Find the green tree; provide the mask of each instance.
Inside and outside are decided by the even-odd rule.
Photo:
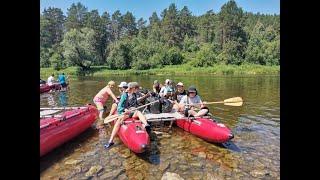
[[[112,36],[112,40],[115,41],[119,40],[120,39],[120,35],[123,24],[122,23],[122,16],[119,10],[115,11],[112,15],[111,22]]]
[[[184,6],[181,11],[180,10],[178,17],[179,15],[179,21],[180,31],[181,35],[180,35],[183,40],[186,35],[192,38],[195,34],[195,26],[193,21],[193,17],[191,13],[187,7],[188,6]]]
[[[206,43],[204,43],[201,47],[199,51],[196,54],[196,56],[194,60],[190,62],[191,65],[195,67],[205,67],[212,66],[216,63],[217,63],[217,56],[215,52],[214,52],[215,50],[212,44]]]
[[[168,9],[168,10],[163,12],[164,17],[162,22],[163,34],[165,41],[168,45],[170,47],[176,46],[180,46],[180,44],[182,41],[183,40],[180,32],[181,32],[178,19],[178,12],[176,7],[175,4],[171,4]]]
[[[139,32],[139,36],[145,39],[146,39],[148,35],[148,31],[146,25],[146,21],[142,18],[140,18],[137,23],[137,28]]]
[[[65,16],[63,14],[62,10],[58,8],[54,8],[50,7],[48,9],[44,9],[42,19],[43,20],[42,25],[40,28],[47,35],[48,41],[47,43],[48,47],[52,47],[52,46],[61,42],[63,37],[63,24],[65,20]]]
[[[50,67],[51,64],[49,59],[50,57],[49,50],[50,49],[41,47],[40,50],[40,67],[44,67],[45,68]]]
[[[85,74],[86,73],[90,70],[90,66],[92,66],[96,60],[94,55],[95,51],[93,46],[95,41],[94,36],[95,38],[95,31],[89,28],[83,28],[79,30],[75,29],[72,29],[66,33],[63,40],[62,45],[64,49],[63,55],[71,64],[72,65],[78,66],[80,71],[79,73]]]
[[[49,25],[49,20],[45,18],[41,13],[40,15],[40,47],[44,48],[48,48],[52,46],[52,45],[49,29],[50,23]]]
[[[79,2],[76,4],[72,3],[71,7],[68,9],[67,10],[67,16],[65,24],[67,31],[68,31],[74,28],[76,29],[80,29],[84,27],[84,23],[86,15],[87,11],[88,12],[86,7]]]
[[[212,43],[214,41],[215,35],[215,28],[217,24],[217,20],[216,16],[212,10],[209,11],[204,14],[204,15],[197,17],[197,31],[198,37],[200,42],[208,43],[208,42]]]
[[[277,36],[276,31],[270,26],[269,25],[266,29],[265,26],[259,20],[252,31],[246,51],[246,62],[257,64],[266,65],[277,65],[279,64],[280,54],[280,45],[279,36]]]
[[[160,24],[160,20],[156,12],[153,12],[151,17],[149,19],[150,24],[148,28],[148,37],[151,41],[156,42],[160,42],[162,38],[160,29],[161,25]]]
[[[218,16],[218,27],[216,31],[216,41],[219,46],[222,50],[220,60],[229,64],[241,64],[241,61],[244,57],[244,52],[246,47],[247,39],[246,34],[242,28],[243,20],[243,12],[241,8],[239,8],[234,0],[231,0],[222,6],[221,10]]]
[[[121,40],[111,45],[110,50],[110,54],[107,60],[107,62],[108,64],[111,69],[127,69],[131,68],[132,62],[132,50],[131,44],[127,41],[129,40]]]
[[[122,19],[122,36],[126,36],[131,37],[137,35],[138,30],[137,29],[136,25],[135,18],[131,12],[127,12],[127,13],[123,15],[121,19]]]

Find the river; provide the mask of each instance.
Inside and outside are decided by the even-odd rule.
[[[220,179],[280,179],[280,76],[177,76],[173,77],[167,76],[110,76],[106,78],[89,77],[78,79],[71,79],[70,84],[70,90],[66,92],[45,93],[40,95],[40,107],[77,106],[92,103],[92,99],[98,91],[106,85],[109,80],[114,80],[118,84],[122,81],[138,81],[143,88],[152,89],[152,83],[156,79],[163,83],[166,78],[173,79],[175,83],[182,81],[187,89],[191,84],[196,86],[203,101],[220,101],[232,97],[239,96],[243,98],[244,104],[240,107],[235,107],[215,104],[209,106],[211,112],[217,120],[232,129],[235,136],[232,142],[238,147],[240,151],[224,148],[216,144],[209,143],[186,132],[174,126],[171,133],[166,133],[162,136],[151,135],[151,148],[148,152],[141,155],[137,155],[129,151],[121,142],[117,136],[115,140],[115,146],[108,151],[102,147],[112,130],[107,127],[107,136],[102,136],[92,127],[76,138],[56,149],[40,159],[40,179],[87,179],[86,175],[92,166],[99,169],[96,179],[109,179],[113,177],[120,179],[160,179],[166,171],[178,174],[185,179],[209,179],[213,178]],[[107,105],[109,110],[111,104],[110,99]],[[114,92],[118,93],[117,88]]]

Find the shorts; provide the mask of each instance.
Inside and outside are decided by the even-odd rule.
[[[98,111],[104,111],[105,108],[103,104],[104,104],[103,100],[100,98],[94,98],[93,101],[97,107]]]
[[[67,85],[64,81],[64,83],[61,83],[61,85],[63,88],[67,87]]]

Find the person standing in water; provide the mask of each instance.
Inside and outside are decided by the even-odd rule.
[[[98,129],[103,128],[103,118],[104,106],[110,95],[111,96],[117,104],[119,101],[116,97],[112,91],[112,90],[115,86],[115,82],[113,81],[109,81],[106,87],[105,87],[98,92],[94,98],[93,101],[97,107],[97,108],[99,112],[99,120],[97,124]]]
[[[64,73],[63,73],[58,76],[58,80],[61,86],[61,90],[64,91],[65,91],[67,86],[66,82],[66,78]]]

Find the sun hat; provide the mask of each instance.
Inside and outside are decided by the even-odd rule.
[[[184,86],[182,82],[180,82],[175,85],[177,86]]]
[[[117,86],[123,88],[124,87],[128,87],[128,84],[125,82],[121,82],[120,85]]]

